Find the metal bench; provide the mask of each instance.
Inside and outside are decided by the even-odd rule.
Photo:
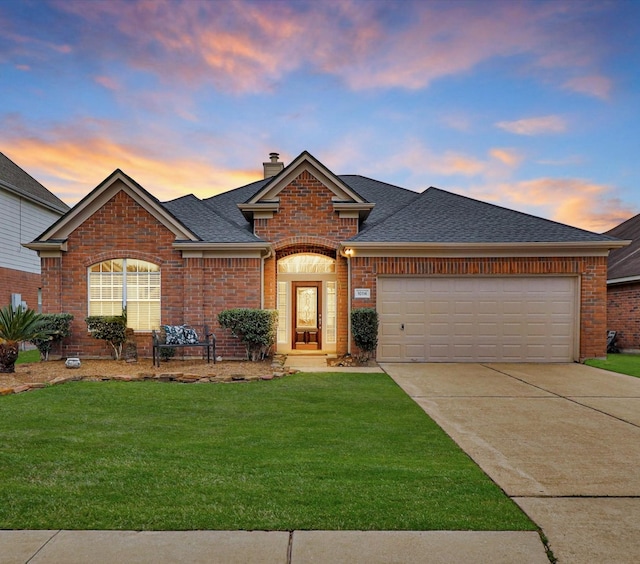
[[[182,328],[182,338],[176,338],[176,335],[171,335],[171,338],[167,338],[167,332],[163,331],[164,334],[157,330],[152,330],[152,338],[153,344],[152,349],[153,365],[160,367],[160,353],[161,349],[169,349],[197,347],[206,349],[206,353],[207,363],[210,363],[212,358],[214,363],[216,363],[216,338],[214,334],[209,332],[208,326],[203,326],[201,332],[196,331],[191,325],[181,325],[179,326],[162,326],[166,327]],[[203,350],[203,360],[205,356],[205,350]],[[185,337],[186,330],[190,331]]]

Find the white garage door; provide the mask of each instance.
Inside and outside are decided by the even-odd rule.
[[[577,277],[443,277],[422,278],[379,277],[377,282],[378,308],[380,320],[378,360],[388,362],[399,361],[459,362],[573,362],[576,339],[576,297]]]

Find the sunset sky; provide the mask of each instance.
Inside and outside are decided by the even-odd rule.
[[[434,186],[601,233],[640,211],[640,1],[431,1],[323,0],[307,1],[0,0],[0,150],[71,206],[119,167],[162,201],[191,193],[203,198],[262,178],[262,164],[274,150],[286,164],[306,149],[337,174],[359,174],[418,191]]]

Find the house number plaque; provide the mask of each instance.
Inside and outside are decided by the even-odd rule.
[[[354,288],[354,298],[357,299],[365,299],[370,298],[371,293],[369,288]]]

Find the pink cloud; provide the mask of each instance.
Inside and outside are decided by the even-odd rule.
[[[517,151],[512,149],[500,148],[494,148],[489,151],[490,156],[495,159],[496,159],[505,165],[511,168],[515,168],[519,166],[523,159],[522,155]]]
[[[503,121],[496,123],[497,127],[506,131],[519,135],[525,135],[529,136],[564,132],[567,128],[566,120],[560,116],[551,115],[539,117],[528,118],[512,121]]]
[[[443,77],[467,72],[490,59],[525,56],[529,68],[559,69],[580,68],[589,73],[599,54],[597,42],[588,31],[588,26],[572,29],[572,42],[566,41],[566,29],[557,23],[568,15],[565,3],[467,2],[404,2],[399,12],[393,4],[348,0],[329,2],[254,2],[239,0],[233,2],[173,1],[96,1],[59,0],[56,6],[91,23],[81,41],[80,51],[90,50],[102,57],[110,56],[105,44],[110,45],[134,67],[150,71],[168,82],[178,79],[194,84],[211,83],[224,90],[241,93],[269,91],[284,75],[304,68],[338,76],[353,89],[384,88],[420,89]],[[570,8],[572,18],[578,19],[592,9],[573,3]],[[582,91],[588,87],[577,84],[575,89]]]
[[[105,76],[94,76],[94,81],[98,84],[109,90],[116,91],[120,88],[118,81],[111,77]]]
[[[612,82],[609,78],[599,75],[587,76],[577,77],[569,80],[564,83],[564,88],[605,100],[609,99],[612,88]]]

